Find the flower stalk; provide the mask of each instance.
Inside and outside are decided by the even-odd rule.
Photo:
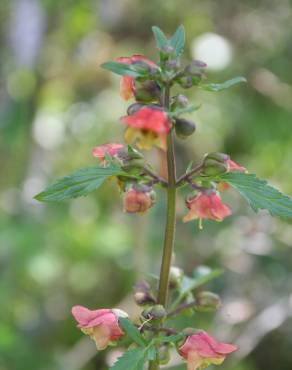
[[[170,271],[175,236],[176,216],[176,167],[173,134],[171,130],[167,137],[167,150],[166,154],[167,160],[167,171],[168,175],[167,184],[167,198],[166,221],[164,237],[164,243],[160,274],[159,282],[158,303],[166,307],[168,299],[168,291]],[[169,85],[166,85],[163,92],[163,108],[168,110],[170,103],[170,89]],[[157,360],[149,362],[149,370],[155,370],[159,369],[159,364]]]
[[[173,135],[173,131],[170,131],[167,137],[167,170],[168,174],[167,195],[167,199],[166,222],[164,238],[164,243],[162,260],[160,273],[158,303],[166,307],[167,303],[168,290],[170,270],[175,234],[176,212],[176,168]],[[169,109],[170,99],[170,87],[166,85],[163,92],[163,106],[165,109]]]

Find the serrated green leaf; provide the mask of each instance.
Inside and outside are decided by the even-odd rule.
[[[220,180],[227,182],[241,194],[248,202],[253,210],[256,212],[261,209],[267,209],[272,216],[277,216],[285,218],[292,218],[292,197],[289,196],[282,193],[278,190],[267,183],[268,181],[257,178],[255,174],[252,174],[240,172],[230,172],[220,176]]]
[[[123,174],[124,175],[123,171],[119,167],[111,165],[107,167],[90,167],[81,169],[69,175],[59,179],[56,182],[49,186],[42,192],[36,195],[35,197],[38,201],[45,202],[62,201],[67,199],[85,196],[91,192],[99,188],[103,183],[107,179],[112,176],[115,176]]]
[[[151,345],[148,349],[147,352],[146,357],[148,361],[150,361],[155,360],[155,359],[157,356],[157,348],[156,350],[155,346]]]
[[[140,346],[144,346],[147,344],[137,328],[133,325],[131,321],[125,318],[119,318],[119,322],[122,328],[133,341]]]
[[[157,48],[161,50],[163,47],[169,45],[169,41],[163,32],[159,27],[155,26],[153,26],[152,29],[155,39]]]
[[[119,75],[125,75],[130,76],[135,78],[143,76],[148,72],[140,66],[142,65],[134,64],[128,64],[117,62],[112,61],[101,64],[101,68],[108,70]]]
[[[235,78],[228,80],[222,83],[215,83],[203,84],[199,84],[198,87],[204,90],[214,92],[223,91],[221,90],[227,89],[231,87],[236,84],[243,82],[246,82],[246,78],[242,77],[235,77]]]
[[[180,25],[177,29],[173,36],[171,37],[170,41],[170,45],[175,49],[176,55],[178,58],[182,53],[184,48],[185,42],[185,33],[184,26],[182,25]]]
[[[146,362],[147,358],[147,349],[139,347],[140,348],[131,349],[127,351],[120,357],[118,359],[115,363],[110,369],[113,370],[139,370],[143,369],[143,364]]]

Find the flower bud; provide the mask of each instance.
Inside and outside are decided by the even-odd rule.
[[[170,361],[170,357],[169,346],[167,345],[163,345],[159,348],[158,353],[158,358],[160,365],[165,365]]]
[[[134,296],[135,302],[139,305],[143,306],[144,305],[156,303],[156,301],[151,291],[151,288],[147,281],[142,281],[137,283],[136,283],[134,287]]]
[[[175,49],[170,45],[164,45],[161,49],[161,55],[163,60],[167,60],[170,57],[174,56],[175,52]]]
[[[137,185],[131,188],[124,193],[124,212],[133,213],[141,213],[146,212],[150,208],[156,203],[156,195],[153,189],[147,186]]]
[[[178,94],[175,98],[175,101],[178,107],[183,108],[187,107],[189,102],[187,97],[186,96],[182,94]]]
[[[207,158],[206,160],[205,158],[203,165],[203,169],[201,170],[201,174],[208,176],[214,176],[225,173],[228,169],[227,165],[223,162],[220,162],[216,160]]]
[[[171,110],[174,111],[178,108],[178,109],[187,107],[189,102],[187,97],[186,96],[182,94],[178,94],[172,98],[171,106]]]
[[[196,128],[196,127],[195,123],[189,120],[184,119],[180,118],[176,118],[175,121],[175,130],[176,134],[179,138],[184,139],[193,134]]]
[[[170,60],[168,60],[165,64],[166,69],[170,71],[174,71],[175,72],[179,70],[180,66],[180,62],[178,60],[172,59]]]
[[[190,64],[185,67],[185,74],[190,75],[202,75],[201,70],[202,72],[202,68],[204,68],[207,66],[206,63],[196,60],[195,60],[190,63]]]
[[[195,307],[196,311],[204,312],[208,312],[217,310],[221,305],[221,301],[219,296],[217,294],[207,291],[202,291],[196,295],[196,305]]]
[[[147,81],[141,82],[136,81],[135,86],[134,96],[138,102],[151,102],[156,100],[160,97],[161,90],[159,86],[156,81],[148,80]]]
[[[175,288],[179,287],[181,283],[184,276],[184,274],[183,270],[177,267],[173,266],[172,266],[170,270],[170,275],[169,284],[170,288]]]
[[[184,77],[180,77],[177,81],[181,87],[187,89],[192,87],[193,85],[193,81],[192,76],[182,76]]]

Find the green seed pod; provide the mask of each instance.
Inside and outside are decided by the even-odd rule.
[[[210,312],[215,311],[221,306],[221,302],[220,298],[217,294],[207,291],[202,291],[196,295],[196,302],[197,302],[195,307],[196,311],[203,312]]]
[[[216,161],[224,163],[224,162],[230,158],[229,155],[228,155],[224,153],[216,152],[211,152],[213,153],[209,153],[205,156],[205,160],[208,159],[216,160]]]
[[[225,173],[228,169],[226,164],[224,162],[220,162],[216,160],[210,159],[206,159],[204,160],[203,169],[201,170],[201,174],[203,175],[210,176],[214,176]]]
[[[154,305],[151,309],[149,313],[150,317],[151,317],[155,319],[163,319],[166,315],[167,314],[165,308],[161,305]]]
[[[193,134],[196,128],[196,126],[194,122],[184,119],[180,118],[176,118],[175,121],[175,130],[176,134],[179,138],[184,139]]]

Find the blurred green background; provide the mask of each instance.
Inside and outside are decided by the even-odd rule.
[[[208,63],[208,79],[219,82],[237,75],[245,75],[249,82],[217,94],[198,91],[186,91],[191,102],[203,107],[192,115],[197,124],[197,134],[186,141],[176,143],[179,171],[191,160],[198,161],[206,151],[223,151],[231,154],[232,158],[287,193],[292,195],[292,27],[292,2],[287,0],[204,1],[64,0],[0,0],[1,53],[0,88],[0,319],[0,370],[105,370],[117,354],[117,349],[96,355],[94,344],[77,330],[70,313],[72,305],[81,304],[91,308],[120,306],[135,316],[136,312],[130,292],[136,279],[159,271],[165,201],[164,194],[160,192],[157,205],[144,218],[123,214],[119,193],[113,183],[103,187],[97,194],[65,203],[48,205],[38,203],[31,198],[53,179],[78,168],[97,163],[91,155],[91,148],[107,141],[122,141],[123,129],[117,119],[125,112],[127,105],[119,96],[119,78],[99,68],[101,62],[140,52],[155,60],[157,56],[151,32],[151,25],[158,25],[170,35],[179,24],[184,24],[187,33],[186,58],[202,59]],[[264,212],[256,216],[238,195],[229,190],[223,197],[233,209],[234,215],[221,224],[206,222],[203,232],[193,223],[184,226],[180,220],[185,212],[183,197],[178,200],[178,225],[176,245],[176,264],[190,273],[199,264],[225,268],[225,274],[207,287],[221,294],[224,305],[216,314],[198,315],[187,325],[206,328],[220,339],[235,342],[241,349],[221,367],[228,370],[292,370],[292,320],[292,229],[289,223],[271,217]],[[151,159],[154,166],[156,158],[154,154]]]

